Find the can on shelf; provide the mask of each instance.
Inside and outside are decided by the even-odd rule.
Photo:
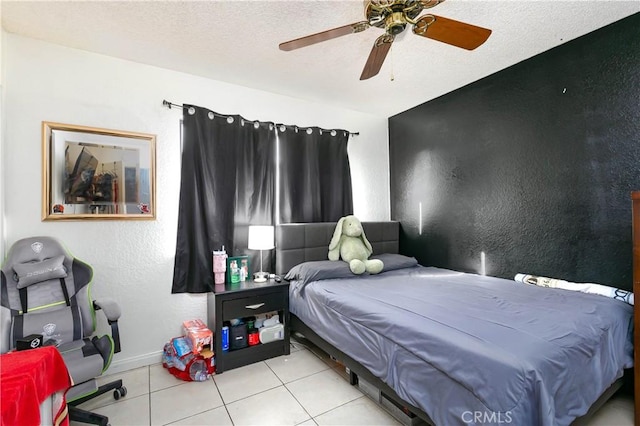
[[[256,345],[260,343],[259,331],[257,329],[253,328],[249,330],[248,337],[248,344],[251,346]]]

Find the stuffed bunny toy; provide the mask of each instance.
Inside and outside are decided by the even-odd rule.
[[[360,220],[351,215],[340,218],[337,224],[332,238],[329,245],[328,259],[336,261],[340,258],[348,263],[351,271],[355,274],[363,274],[365,271],[371,274],[376,274],[382,271],[384,265],[382,261],[377,259],[368,260],[372,253],[372,249],[371,245],[367,239]]]

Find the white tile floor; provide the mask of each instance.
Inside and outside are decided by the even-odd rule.
[[[349,383],[343,369],[317,348],[292,340],[291,354],[225,372],[205,382],[184,382],[172,376],[159,364],[133,370],[115,375],[122,379],[128,391],[127,396],[116,402],[109,392],[81,406],[109,417],[111,426],[128,425],[356,425],[401,425],[398,421]],[[615,396],[590,421],[589,426],[633,426],[633,402],[629,396]],[[105,376],[99,381],[107,382],[112,378]],[[80,423],[71,422],[71,426],[80,426]]]

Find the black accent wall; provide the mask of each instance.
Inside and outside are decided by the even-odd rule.
[[[470,272],[480,272],[481,251],[486,254],[486,275],[512,278],[517,272],[529,273],[581,282],[594,282],[630,289],[632,284],[631,208],[630,191],[640,189],[640,13],[627,18],[541,54],[455,91],[390,118],[391,218],[401,222],[400,252],[416,257],[423,264]],[[419,220],[420,202],[422,214],[422,234]]]

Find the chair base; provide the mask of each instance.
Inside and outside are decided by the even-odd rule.
[[[79,422],[104,426],[108,426],[108,417],[85,410],[84,410],[76,406],[112,390],[118,390],[122,396],[126,396],[126,390],[122,391],[123,387],[122,380],[117,380],[101,386],[95,392],[91,394],[68,403],[70,421],[71,420]]]
[[[79,408],[75,406],[68,406],[70,420],[85,423],[102,426],[108,426],[109,422],[108,417],[95,413],[90,412]]]

